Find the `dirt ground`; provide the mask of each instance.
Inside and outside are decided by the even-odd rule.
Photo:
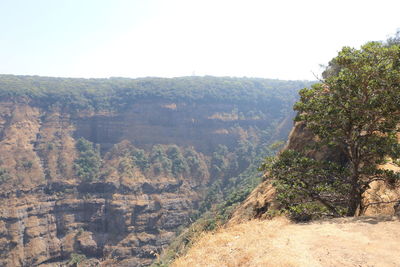
[[[321,221],[305,224],[293,224],[282,218],[271,221],[251,221],[246,223],[235,225],[225,229],[221,229],[215,233],[204,234],[186,256],[179,258],[172,266],[178,267],[183,266],[233,267],[246,266],[298,266],[317,267],[344,266],[367,267],[377,266],[400,267],[400,221],[398,217],[387,217],[369,217],[349,218]]]

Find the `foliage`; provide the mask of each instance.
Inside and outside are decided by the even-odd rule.
[[[210,168],[211,176],[216,180],[222,179],[225,174],[226,176],[226,171],[228,170],[229,166],[228,158],[227,157],[228,153],[228,149],[226,146],[222,145],[218,145],[215,151],[212,155],[211,164]]]
[[[347,211],[347,207],[350,184],[348,179],[348,175],[345,168],[331,162],[319,161],[306,157],[298,152],[291,150],[286,150],[277,157],[273,158],[263,164],[262,170],[269,172],[269,175],[274,178],[274,184],[277,194],[276,198],[280,205],[282,211],[286,213],[294,220],[306,220],[313,219],[325,216],[341,216]]]
[[[196,152],[193,147],[181,148],[176,145],[164,145],[158,144],[153,146],[150,151],[139,149],[127,142],[117,145],[113,149],[113,154],[117,153],[118,157],[122,159],[119,161],[118,172],[133,175],[132,171],[136,168],[141,171],[142,174],[147,177],[157,176],[161,175],[170,176],[181,179],[187,177],[189,177],[200,182],[209,178],[208,167],[204,157],[202,157],[200,153]]]
[[[133,160],[134,164],[138,166],[142,172],[144,172],[148,170],[150,166],[149,162],[144,150],[135,148],[131,153],[131,155],[133,158]]]
[[[172,162],[172,164],[171,171],[174,176],[177,176],[182,175],[188,172],[189,168],[187,163],[182,154],[178,146],[174,145],[170,146],[169,146],[166,152],[166,153],[168,157]]]
[[[384,161],[386,154],[396,159],[400,154],[396,136],[400,119],[400,45],[394,45],[389,46],[376,42],[370,42],[358,49],[344,47],[330,65],[335,66],[335,70],[328,73],[324,81],[300,92],[301,100],[294,106],[298,113],[297,121],[303,121],[320,139],[321,144],[331,146],[342,151],[348,160],[349,175],[351,188],[348,206],[348,215],[355,215],[357,208],[362,212],[361,197],[371,181],[375,179],[385,179],[388,174],[393,177],[393,173],[378,170],[376,166]]]
[[[200,181],[206,180],[210,176],[209,173],[207,165],[205,161],[197,151],[192,147],[189,147],[185,149],[184,154],[184,158],[188,167],[188,171],[189,171],[191,176],[197,180]]]
[[[227,165],[225,169],[230,171],[220,179],[218,179],[210,185],[205,197],[199,209],[199,213],[196,218],[208,219],[210,225],[205,228],[210,231],[217,225],[225,223],[231,216],[236,206],[240,204],[262,180],[262,172],[258,169],[265,157],[275,154],[282,146],[283,142],[275,142],[268,131],[260,131],[259,142],[248,142],[245,140],[240,140],[238,145],[232,152],[228,152],[226,147],[217,147],[215,154],[222,158]],[[244,154],[245,150],[249,154]],[[246,143],[249,147],[245,147]]]
[[[74,165],[75,174],[83,181],[87,182],[91,182],[98,178],[101,164],[100,150],[98,146],[94,146],[94,144],[87,140],[83,138],[79,138],[76,143],[76,147],[79,154],[78,158],[75,160]]]
[[[150,160],[153,171],[155,175],[161,175],[159,174],[169,175],[171,174],[172,164],[172,162],[168,157],[165,151],[165,148],[161,145],[154,145],[152,149],[150,156]]]
[[[172,101],[220,102],[241,103],[250,103],[260,107],[264,106],[271,110],[289,110],[291,104],[296,98],[297,90],[311,84],[307,81],[288,81],[248,78],[220,78],[208,76],[202,77],[185,77],[169,79],[165,78],[147,78],[133,79],[121,78],[99,79],[57,78],[30,76],[0,75],[0,99],[22,100],[24,99],[45,108],[55,106],[67,108],[71,111],[92,110],[119,110],[124,109],[139,99],[164,99]]]
[[[5,168],[0,167],[0,184],[1,184],[11,179],[11,177],[8,172]]]
[[[69,265],[67,266],[78,266],[76,265],[80,263],[85,260],[86,260],[86,256],[82,254],[74,253],[73,252],[70,256],[70,258],[67,264]]]
[[[249,137],[253,141],[248,143],[248,139],[242,139],[238,142],[240,145],[234,147],[231,152],[226,146],[217,146],[214,152],[211,156],[211,160],[218,168],[223,165],[226,172],[218,179],[212,178],[213,181],[209,187],[197,213],[193,214],[192,219],[193,223],[178,235],[171,245],[163,252],[161,256],[152,266],[167,266],[177,256],[183,255],[186,251],[197,239],[204,231],[213,231],[228,221],[236,207],[239,205],[262,180],[262,173],[258,168],[265,157],[273,154],[282,148],[283,142],[276,142],[270,131],[257,129],[258,136],[255,138]],[[184,154],[190,169],[193,166],[204,166],[203,161],[192,148],[188,148]],[[208,170],[204,167],[192,172],[192,176],[200,170]],[[246,155],[246,151],[251,152]],[[252,147],[246,147],[247,144]]]

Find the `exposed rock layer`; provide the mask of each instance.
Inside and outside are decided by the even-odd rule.
[[[279,124],[288,118],[279,118],[239,117],[234,105],[222,104],[171,103],[162,101],[136,103],[129,109],[118,114],[105,112],[74,114],[54,108],[42,109],[25,103],[7,102],[0,103],[0,169],[7,171],[1,176],[0,203],[0,266],[61,266],[79,254],[91,259],[94,266],[100,262],[112,266],[141,266],[150,264],[160,251],[174,238],[176,230],[189,222],[192,211],[196,209],[210,180],[210,174],[197,175],[145,174],[136,167],[126,173],[119,170],[124,159],[117,149],[133,145],[145,149],[155,144],[177,144],[182,147],[192,146],[197,151],[203,165],[207,163],[208,157],[218,143],[233,147],[239,138],[244,138],[248,133],[267,128],[273,122]],[[74,173],[74,163],[78,155],[74,143],[79,136],[101,145],[103,157],[103,170],[108,172],[103,178],[89,183],[82,182]],[[284,133],[276,131],[276,137]]]
[[[96,194],[91,193],[86,186],[80,187],[77,192],[67,193],[76,189],[66,185],[58,185],[35,192],[31,191],[19,192],[14,196],[1,200],[0,227],[1,266],[34,266],[62,259],[68,259],[73,252],[100,259],[111,258],[129,266],[133,266],[150,263],[158,253],[161,247],[167,245],[174,236],[176,228],[186,223],[190,212],[196,204],[194,193],[181,188],[170,193],[167,187],[177,185],[166,181],[162,185],[143,183],[139,183],[133,188],[128,189],[109,183],[97,183]],[[146,186],[146,195],[142,192]]]

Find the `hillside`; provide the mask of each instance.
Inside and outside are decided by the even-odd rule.
[[[77,79],[0,75],[0,195],[0,266],[32,266],[43,265],[58,266],[85,260],[120,266],[143,266],[151,264],[157,254],[173,240],[178,230],[190,223],[193,217],[207,210],[210,203],[223,202],[230,193],[229,188],[240,189],[241,194],[231,199],[229,206],[242,200],[260,180],[260,175],[243,175],[251,167],[253,173],[259,159],[271,153],[267,146],[277,140],[285,139],[291,126],[292,112],[291,107],[296,99],[298,90],[311,83],[300,81],[285,81],[242,78],[191,77],[171,79],[148,78],[142,79]]]
[[[400,244],[400,236],[398,232],[400,221],[395,215],[394,207],[400,198],[400,185],[389,185],[382,181],[376,181],[371,184],[369,189],[364,195],[363,202],[366,208],[362,217],[320,220],[308,223],[294,223],[283,217],[271,220],[271,216],[280,208],[276,196],[276,190],[270,179],[266,177],[235,210],[227,223],[218,230],[195,235],[191,248],[181,249],[184,253],[170,266],[318,266],[397,266],[400,259],[396,249]],[[296,123],[290,134],[284,150],[294,149],[301,151],[315,141],[315,136],[301,123]],[[335,159],[336,155],[330,149],[308,151],[312,157]],[[399,171],[398,167],[389,162],[379,167]]]
[[[344,47],[330,63],[326,70],[322,81],[300,91],[300,99],[293,108],[298,111],[295,124],[286,145],[277,156],[267,158],[261,166],[264,171],[264,179],[236,209],[228,222],[217,231],[203,234],[200,238],[194,240],[186,255],[182,254],[172,265],[177,266],[385,266],[397,266],[400,259],[396,249],[400,243],[398,214],[400,201],[400,105],[399,98],[400,64],[400,47],[396,44],[380,42],[369,42],[359,49]],[[279,220],[279,216],[286,216]]]
[[[214,233],[205,233],[188,252],[187,255],[174,262],[173,267],[196,266],[219,267],[272,266],[308,266],[312,267],[343,266],[349,267],[354,266],[375,266],[396,267],[400,261],[400,255],[397,251],[400,244],[400,235],[398,230],[400,226],[399,217],[365,217],[338,219],[301,224],[293,224],[282,218],[269,221],[262,221],[254,220],[246,223],[238,224],[228,228],[223,228]]]

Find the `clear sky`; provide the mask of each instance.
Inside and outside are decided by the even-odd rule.
[[[315,79],[313,73],[319,75],[321,71],[320,64],[326,64],[344,45],[357,47],[369,40],[382,40],[395,33],[400,26],[400,0],[394,0],[318,0],[131,0],[0,0],[0,74],[13,74],[72,77],[140,77],[151,76],[168,77],[200,75],[277,78],[282,79]]]

